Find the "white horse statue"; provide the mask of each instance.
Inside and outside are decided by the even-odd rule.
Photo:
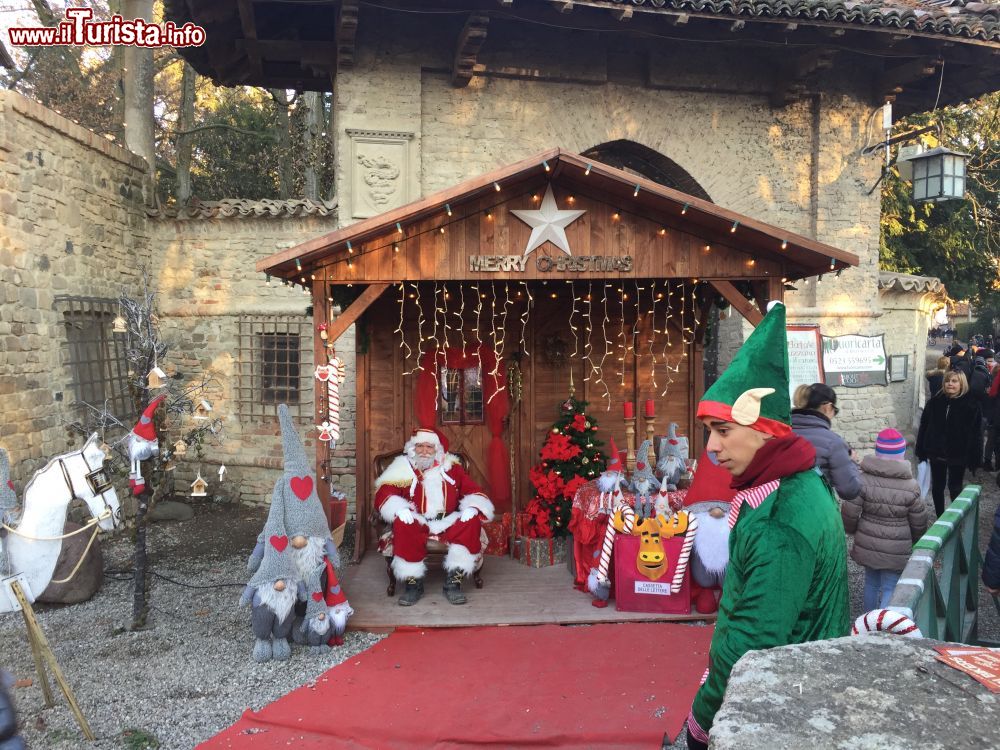
[[[23,508],[18,523],[7,525],[0,552],[6,559],[9,575],[19,577],[29,601],[34,601],[48,586],[52,579],[60,553],[68,508],[72,500],[79,499],[87,504],[92,517],[84,526],[84,534],[94,535],[99,530],[110,531],[121,522],[120,504],[104,464],[106,457],[96,433],[90,436],[81,450],[67,453],[54,457],[40,470],[36,472],[24,490]],[[0,613],[14,611],[14,597],[6,585],[0,588]],[[0,556],[0,567],[5,560]]]

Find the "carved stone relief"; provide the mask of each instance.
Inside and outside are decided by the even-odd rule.
[[[414,133],[359,130],[348,129],[347,133],[351,140],[351,218],[366,218],[380,214],[411,201],[412,169],[410,151]]]

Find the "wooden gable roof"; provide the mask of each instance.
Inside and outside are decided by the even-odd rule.
[[[401,207],[323,235],[260,260],[255,267],[261,272],[301,284],[318,272],[332,283],[481,279],[514,279],[551,278],[556,262],[566,265],[566,254],[548,243],[535,250],[536,257],[554,258],[549,267],[483,268],[483,259],[524,258],[530,228],[511,214],[512,210],[538,208],[537,202],[550,185],[556,189],[559,206],[586,209],[587,218],[565,228],[576,258],[630,258],[627,268],[589,260],[586,268],[558,268],[575,278],[626,277],[778,278],[799,279],[859,265],[856,255],[570,152],[555,148],[474,178]]]

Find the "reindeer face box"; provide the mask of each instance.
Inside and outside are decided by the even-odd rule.
[[[662,515],[638,519],[630,527],[621,509],[613,515],[612,524],[617,532],[638,537],[640,542],[635,564],[639,574],[652,581],[658,580],[668,571],[669,559],[663,545],[663,540],[683,534],[688,530],[688,515],[683,512],[667,517]]]

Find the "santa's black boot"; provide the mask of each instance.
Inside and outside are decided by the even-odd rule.
[[[452,571],[448,572],[444,587],[444,593],[447,599],[451,604],[460,605],[467,602],[467,598],[461,589],[462,581],[464,577],[464,571],[457,569]]]
[[[405,590],[398,600],[399,606],[411,606],[417,602],[423,596],[423,584],[422,580],[411,576],[405,580]]]

